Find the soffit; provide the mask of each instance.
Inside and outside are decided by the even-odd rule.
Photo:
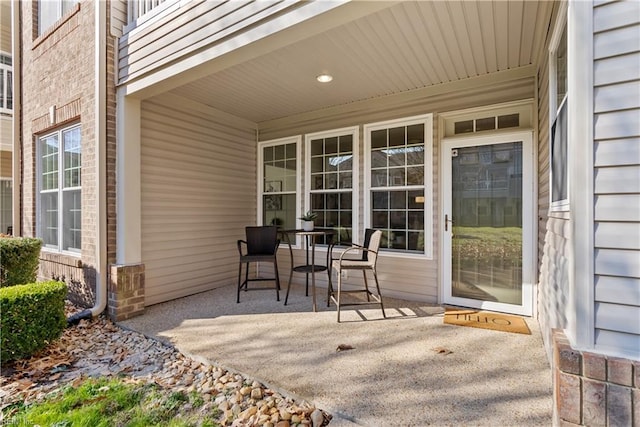
[[[257,123],[360,101],[528,66],[535,63],[547,36],[553,3],[545,1],[512,1],[405,1],[325,32],[291,44],[280,49],[176,88],[170,92]],[[319,84],[314,78],[325,71],[335,77],[330,84]]]

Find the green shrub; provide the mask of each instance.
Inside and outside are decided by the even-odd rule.
[[[39,256],[42,243],[41,239],[34,238],[12,237],[4,237],[0,239],[0,287],[11,286],[31,283],[35,282],[39,260]]]
[[[59,337],[66,326],[64,303],[67,291],[67,285],[61,282],[51,281],[0,288],[0,360],[2,364],[12,360],[28,357]]]

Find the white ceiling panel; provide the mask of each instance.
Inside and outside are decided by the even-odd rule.
[[[291,44],[276,51],[229,68],[175,89],[171,92],[258,123],[301,113],[407,91],[531,65],[546,39],[553,2],[543,1],[405,1],[315,36]],[[335,80],[327,84],[318,83],[314,77],[325,72],[332,74]]]

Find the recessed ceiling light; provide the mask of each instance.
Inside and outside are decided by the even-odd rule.
[[[331,82],[333,80],[333,76],[332,76],[328,74],[320,74],[322,75],[318,75],[317,78],[316,78],[318,82],[325,83]]]

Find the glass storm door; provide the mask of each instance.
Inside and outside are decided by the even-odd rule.
[[[456,142],[444,142],[443,158],[447,157],[445,165],[445,210],[444,214],[445,248],[445,303],[462,306],[527,315],[531,315],[532,299],[532,262],[533,198],[530,138],[507,138],[503,137],[475,138]]]

